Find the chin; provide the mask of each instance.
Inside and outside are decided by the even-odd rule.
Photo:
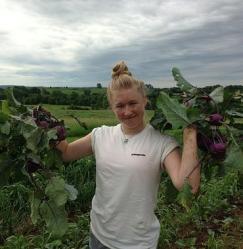
[[[126,121],[124,122],[123,120],[123,124],[129,128],[132,129],[133,128],[137,128],[135,127],[139,126],[140,123],[142,123],[138,120],[134,120],[136,119],[132,120],[131,120],[127,122]]]

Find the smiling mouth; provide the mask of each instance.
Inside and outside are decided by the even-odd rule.
[[[137,116],[133,116],[129,117],[123,119],[125,120],[129,120],[135,118]]]

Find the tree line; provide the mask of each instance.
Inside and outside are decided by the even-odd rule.
[[[69,109],[107,109],[109,105],[106,94],[106,89],[102,87],[98,84],[96,88],[74,88],[62,87],[58,88],[44,87],[36,87],[14,86],[13,90],[15,98],[23,104],[30,105],[46,104],[65,105],[69,105]],[[146,109],[154,110],[156,107],[156,100],[161,90],[164,91],[171,96],[174,95],[179,95],[181,92],[178,87],[166,88],[155,88],[150,84],[146,84],[148,100],[149,100]],[[243,86],[237,85],[231,85],[224,88],[228,90],[226,92],[234,93],[237,91],[243,92]],[[213,86],[208,86],[201,88],[205,93],[209,93],[219,85],[215,85]],[[5,89],[0,87],[0,100],[6,98],[6,94]]]

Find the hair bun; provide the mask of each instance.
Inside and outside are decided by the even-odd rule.
[[[127,66],[124,62],[125,61],[122,61],[118,63],[113,67],[112,74],[112,79],[119,77],[121,75],[125,74],[131,76],[132,76],[132,75]]]

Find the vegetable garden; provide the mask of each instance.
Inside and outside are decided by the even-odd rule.
[[[70,163],[63,163],[54,145],[65,137],[65,124],[40,106],[32,108],[21,104],[15,98],[12,91],[8,89],[8,99],[1,101],[0,116],[0,249],[19,248],[23,249],[32,248],[88,248],[89,228],[89,214],[91,202],[95,187],[95,161],[93,156]],[[154,127],[162,132],[175,136],[180,143],[183,128],[189,125],[196,125],[198,132],[198,141],[200,164],[202,174],[201,187],[198,195],[192,195],[186,180],[182,191],[178,193],[174,188],[166,174],[162,173],[156,213],[161,223],[161,234],[158,248],[243,248],[243,200],[242,196],[243,178],[243,118],[242,109],[243,97],[236,99],[222,87],[218,87],[208,94],[189,83],[181,74],[177,68],[173,68],[172,73],[180,92],[175,96],[170,96],[162,91],[157,99],[157,107],[150,122]],[[75,120],[86,129],[81,117]]]

